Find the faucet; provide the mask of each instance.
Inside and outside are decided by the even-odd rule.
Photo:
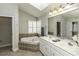
[[[76,42],[78,47],[79,45],[79,41],[78,43],[79,35],[77,33],[77,41]]]
[[[78,41],[75,41],[78,47],[79,42],[78,44]]]
[[[74,35],[72,38],[72,39],[77,45],[78,46],[79,46],[78,37],[78,35]]]

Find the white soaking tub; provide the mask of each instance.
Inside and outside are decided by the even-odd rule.
[[[33,37],[27,37],[21,38],[20,43],[20,48],[22,48],[25,49],[23,48],[34,50],[39,50],[39,46],[40,42],[39,41],[39,37],[35,36]]]

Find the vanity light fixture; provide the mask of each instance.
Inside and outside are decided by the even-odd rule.
[[[60,5],[58,11],[61,12],[63,11],[64,7],[65,6]]]
[[[53,13],[54,14],[58,13],[58,9],[56,8],[54,8]]]
[[[76,3],[64,3],[66,4],[61,4],[58,6],[52,8],[52,4],[49,8],[50,8],[49,11],[50,9],[49,13],[49,16],[55,15],[60,13],[67,9],[69,9],[71,6],[72,5]]]
[[[50,10],[49,13],[50,16],[53,15],[52,10]]]
[[[58,14],[58,13],[63,11],[63,6],[61,5],[57,8],[53,8],[53,11],[52,8],[50,9],[49,14],[50,16]]]

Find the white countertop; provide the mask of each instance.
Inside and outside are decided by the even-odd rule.
[[[46,37],[39,37],[41,38],[47,41],[48,41],[54,45],[57,46],[66,51],[73,55],[78,56],[79,54],[79,46],[77,46],[77,44],[71,40],[67,39],[61,39],[61,41],[59,42],[54,42],[51,40],[59,39],[60,39],[60,38],[52,36],[51,38],[44,36]],[[74,45],[72,46],[68,45],[68,42],[70,42]]]

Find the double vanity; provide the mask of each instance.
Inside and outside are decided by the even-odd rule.
[[[73,41],[73,40],[58,38],[60,37],[48,36],[43,36],[45,37],[40,37],[40,51],[46,56],[78,56],[79,54],[79,47],[76,42]]]

